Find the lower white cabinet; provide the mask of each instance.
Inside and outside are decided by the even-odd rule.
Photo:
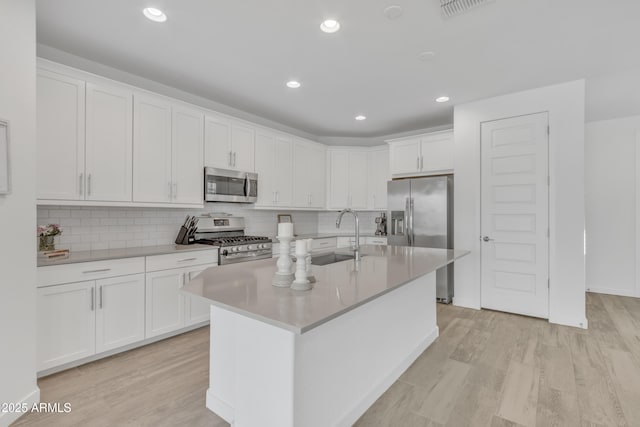
[[[368,236],[366,237],[360,237],[359,241],[360,245],[387,245],[387,238],[383,236],[381,237],[376,237]],[[355,244],[355,236],[341,236],[337,238],[337,248],[353,247]]]
[[[184,308],[185,320],[185,326],[189,326],[209,321],[210,317],[210,304],[197,297],[184,295],[185,304]],[[216,264],[210,264],[192,268],[186,270],[186,280],[190,281],[207,268],[216,266]]]
[[[131,275],[38,288],[37,297],[38,319],[37,323],[38,369],[40,371],[139,341],[144,339],[144,274]]]

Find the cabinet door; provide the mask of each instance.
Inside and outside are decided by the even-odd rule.
[[[184,282],[184,269],[173,269],[171,270],[159,271],[146,273],[146,300],[145,304],[146,308],[145,323],[145,338],[149,338],[166,333],[174,331],[183,327],[184,323],[184,302],[180,290]]]
[[[255,156],[255,170],[258,175],[259,184],[257,205],[262,206],[276,206],[276,187],[277,183],[276,174],[276,140],[275,135],[265,132],[259,131],[256,133]]]
[[[349,178],[350,174],[349,169],[349,152],[345,151],[330,151],[329,158],[330,156],[329,197],[329,207],[332,208],[343,209],[349,206]]]
[[[422,168],[422,172],[433,172],[452,171],[454,167],[453,163],[454,159],[453,146],[453,132],[445,132],[432,135],[423,138],[421,142]]]
[[[390,178],[389,173],[389,154],[388,147],[384,149],[376,150],[371,151],[370,155],[369,170],[369,206],[373,209],[387,209],[387,182]]]
[[[205,166],[227,169],[231,168],[232,155],[231,148],[231,125],[229,121],[221,117],[210,115],[205,116]]]
[[[133,117],[132,92],[121,88],[86,83],[86,199],[104,201],[132,201],[132,146],[133,142],[132,131]]]
[[[136,94],[134,98],[134,143],[133,192],[133,201],[140,202],[167,202],[171,200],[171,195],[173,191],[171,179],[172,157],[171,132],[171,105],[166,99]]]
[[[348,182],[349,190],[349,207],[355,209],[367,209],[368,193],[368,152],[349,152]]]
[[[96,280],[96,353],[102,352],[127,345],[145,339],[145,274],[137,274],[106,279]]]
[[[293,149],[293,184],[294,188],[293,195],[293,205],[297,207],[322,208],[325,203],[326,177],[326,152],[323,148],[313,144],[300,141],[295,141]]]
[[[43,70],[38,70],[36,102],[37,108],[37,168],[37,198],[42,199],[69,200],[82,200],[84,196],[85,103],[85,82]]]
[[[95,354],[95,281],[85,281],[76,283],[46,287],[37,289],[37,370],[40,371],[90,356]]]
[[[420,167],[420,139],[413,139],[404,141],[394,142],[390,144],[391,174],[405,174],[419,171]]]
[[[254,129],[244,125],[234,123],[232,126],[231,137],[232,159],[232,169],[245,172],[253,172],[255,169],[254,163],[255,145],[255,131]]]
[[[292,157],[292,143],[290,139],[278,136],[275,142],[275,155],[274,170],[276,197],[276,204],[279,206],[292,206],[293,200],[293,189],[292,178],[293,174]]]
[[[210,304],[200,298],[193,296],[183,295],[185,300],[185,326],[188,326],[209,321],[210,317]],[[190,281],[207,268],[216,266],[216,264],[210,264],[189,269],[185,269],[186,281]]]
[[[203,140],[204,136],[203,123],[203,113],[197,110],[175,105],[173,109],[172,132],[172,149],[173,169],[172,173],[173,183],[173,202],[180,203],[202,205],[204,198],[203,186],[204,156]]]

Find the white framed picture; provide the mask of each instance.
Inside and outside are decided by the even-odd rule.
[[[0,195],[10,193],[10,177],[9,144],[9,127],[8,122],[0,119]]]

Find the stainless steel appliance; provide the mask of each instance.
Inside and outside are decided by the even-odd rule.
[[[241,172],[230,170],[207,167],[205,167],[204,176],[204,197],[206,202],[229,202],[254,203],[257,201],[258,189],[258,174],[249,172]]]
[[[388,245],[395,245],[440,248],[447,249],[453,249],[453,175],[444,175],[431,177],[388,181]],[[453,263],[436,271],[437,301],[445,303],[451,303],[453,296]]]
[[[375,217],[376,228],[375,235],[378,236],[386,236],[387,234],[387,220],[386,213],[382,212],[379,217]]]
[[[272,257],[272,241],[268,237],[254,236],[245,236],[244,231],[245,226],[244,219],[241,217],[206,215],[198,218],[195,243],[206,244],[220,247],[219,252],[218,264],[223,265],[248,261],[270,258]]]

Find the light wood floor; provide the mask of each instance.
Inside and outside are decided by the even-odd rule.
[[[430,426],[640,426],[640,299],[587,294],[588,331],[554,325],[541,320],[488,311],[478,311],[438,305],[439,338],[363,416],[355,426],[425,427]],[[17,422],[19,426],[229,426],[206,409],[204,398],[208,380],[208,327],[187,334],[41,379],[39,383],[43,402],[71,402],[71,414],[28,414]]]

